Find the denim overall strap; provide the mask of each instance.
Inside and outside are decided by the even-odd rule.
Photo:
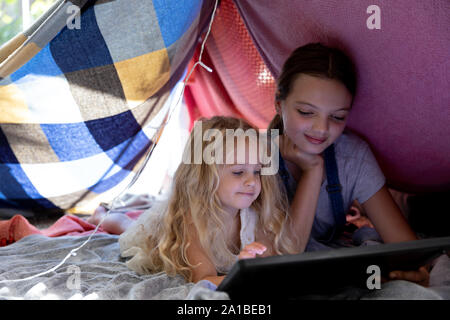
[[[346,216],[344,208],[342,193],[342,187],[339,181],[337,162],[335,157],[334,144],[332,144],[324,151],[325,169],[326,169],[327,181],[328,183],[326,187],[331,204],[335,221],[336,228],[343,227],[346,223]]]
[[[286,167],[284,160],[281,155],[281,153],[279,153],[279,173],[285,187],[287,194],[289,202],[290,203],[292,202],[294,195],[294,194],[289,185],[289,174]]]

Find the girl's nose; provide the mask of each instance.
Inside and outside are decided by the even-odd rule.
[[[317,117],[319,118],[315,119],[313,126],[313,130],[318,133],[324,133],[328,132],[328,120],[327,118]]]
[[[255,185],[255,180],[256,182],[254,175],[250,174],[246,176],[245,185],[247,186],[251,186]]]

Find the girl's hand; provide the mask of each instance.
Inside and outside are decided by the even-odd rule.
[[[365,226],[369,227],[374,228],[373,224],[371,222],[367,217],[362,215],[359,209],[355,206],[351,206],[349,210],[352,213],[347,214],[346,217],[346,222],[349,223],[353,224],[355,226],[359,229]]]
[[[389,279],[392,280],[404,280],[412,282],[414,282],[425,287],[428,287],[429,283],[429,272],[427,267],[426,266],[422,266],[416,271],[393,271],[389,273]]]
[[[242,259],[255,258],[257,254],[260,255],[264,253],[267,249],[267,247],[257,242],[252,242],[244,247],[237,258]]]
[[[319,155],[311,154],[301,151],[287,135],[284,134],[279,137],[280,141],[279,146],[280,151],[283,158],[297,165],[304,172],[314,168],[323,168],[324,164],[323,156]]]

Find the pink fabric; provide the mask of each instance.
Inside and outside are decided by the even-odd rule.
[[[294,48],[307,43],[320,41],[327,44],[343,48],[354,59],[358,72],[358,89],[348,126],[365,138],[370,144],[391,186],[407,192],[445,190],[450,188],[450,76],[449,72],[450,50],[450,0],[425,1],[421,0],[379,0],[375,2],[366,0],[357,1],[349,0],[294,1],[288,0],[266,1],[240,0],[235,2],[256,46],[271,72],[277,76],[285,59]],[[365,24],[370,15],[366,10],[372,4],[379,5],[381,12],[381,30],[369,30]],[[269,99],[264,105],[271,106]],[[242,88],[231,88],[238,91]]]
[[[34,234],[39,234],[50,237],[69,236],[80,236],[89,235],[93,233],[96,227],[94,224],[89,223],[85,220],[73,215],[64,215],[48,228],[40,230],[31,224],[26,218],[21,215],[16,215],[8,220],[0,221],[0,246],[8,245],[21,239],[24,237]],[[125,213],[133,220],[137,219],[144,210],[138,210]],[[100,226],[96,233],[103,234],[107,233]]]
[[[205,64],[213,69],[212,74],[198,66],[189,80],[189,84],[185,91],[185,96],[192,122],[201,116],[206,117],[217,115],[231,116],[243,118],[256,127],[266,128],[275,114],[273,99],[275,90],[274,79],[254,45],[252,40],[238,11],[232,0],[222,0],[211,30],[202,59]],[[198,61],[199,49],[194,56],[193,61]],[[192,61],[188,69],[192,68]]]
[[[202,57],[202,61],[208,66],[213,68],[214,72],[210,74],[201,67],[197,65],[196,69],[189,79],[184,95],[191,121],[190,129],[192,129],[194,121],[201,117],[209,118],[216,115],[219,115],[235,117],[242,117],[238,110],[237,111],[229,95],[218,75],[217,70],[210,59],[207,51],[205,51]],[[198,47],[189,66],[189,71],[193,67],[194,62],[198,61],[199,53],[199,49]]]

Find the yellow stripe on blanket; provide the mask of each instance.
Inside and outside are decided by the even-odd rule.
[[[27,39],[26,35],[22,33],[20,33],[1,46],[0,51],[0,63],[7,59],[10,55],[16,51]]]
[[[129,108],[131,109],[139,105],[157,92],[170,78],[170,63],[168,54],[166,48],[120,62],[114,63],[120,79]]]
[[[5,78],[10,75],[16,71],[34,57],[42,49],[32,42],[29,42],[16,50],[8,56],[5,60],[0,63],[0,77]]]
[[[25,97],[18,87],[14,84],[9,84],[5,86],[0,86],[0,123],[27,123],[31,122],[32,116],[26,103]]]

